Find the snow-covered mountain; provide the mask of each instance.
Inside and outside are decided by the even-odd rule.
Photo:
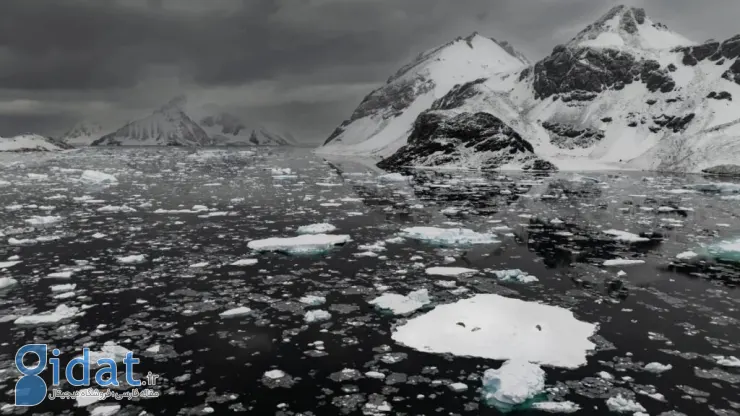
[[[473,80],[450,89],[445,95],[423,109],[408,128],[412,130],[407,145],[380,165],[387,168],[409,165],[479,167],[533,167],[533,160],[547,161],[561,169],[642,169],[697,172],[718,165],[740,165],[740,47],[740,35],[722,42],[694,43],[651,20],[642,9],[618,5],[566,44],[555,47],[551,54],[533,65]],[[355,131],[358,143],[374,142],[374,136]],[[536,162],[539,167],[548,167],[545,162]],[[482,127],[479,120],[488,120]]]
[[[465,38],[460,38],[422,54],[391,77],[385,85],[370,93],[353,113],[350,119],[343,122],[317,152],[332,154],[347,154],[389,156],[405,144],[415,120],[437,100],[449,92],[454,86],[497,73],[510,71],[526,66],[527,61],[515,55],[515,51],[507,44],[503,47],[497,41],[475,34]]]
[[[294,145],[293,139],[290,135],[277,133],[272,130],[265,127],[251,128],[247,127],[239,118],[229,113],[222,112],[215,115],[211,115],[204,117],[200,120],[200,125],[214,142],[214,145],[241,146],[285,146]]]
[[[93,142],[101,138],[106,133],[101,125],[93,122],[80,122],[64,134],[60,139],[62,141],[76,147],[81,147],[88,146]]]
[[[7,138],[0,137],[0,152],[22,152],[45,151],[56,151],[69,149],[71,146],[59,141],[35,134],[25,134]]]
[[[206,132],[183,111],[186,101],[184,97],[176,97],[148,116],[128,123],[121,128],[92,142],[91,146],[204,146],[214,144]]]

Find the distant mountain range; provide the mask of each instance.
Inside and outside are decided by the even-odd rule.
[[[118,129],[106,131],[98,123],[81,122],[61,137],[61,141],[76,146],[225,146],[287,146],[295,143],[291,135],[274,132],[264,127],[248,127],[235,116],[223,112],[202,117],[198,123],[186,113],[185,109],[186,101],[184,97],[176,97],[147,116],[127,123]]]
[[[340,124],[317,153],[370,156],[382,159],[380,167],[395,169],[406,166],[421,166],[484,169],[635,169],[694,172],[720,165],[740,165],[740,34],[723,42],[694,43],[648,17],[644,9],[617,5],[566,44],[556,46],[550,55],[532,64],[507,42],[500,42],[475,34],[449,43],[422,54],[364,99],[348,120]]]

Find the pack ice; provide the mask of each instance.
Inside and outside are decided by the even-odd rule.
[[[400,234],[401,236],[433,244],[444,246],[487,244],[501,243],[494,234],[479,233],[469,229],[461,228],[414,227],[403,229]]]

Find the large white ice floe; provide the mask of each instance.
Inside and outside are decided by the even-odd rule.
[[[447,353],[460,356],[469,356],[501,360],[523,360],[547,366],[567,368],[575,368],[586,364],[588,352],[596,347],[588,338],[596,332],[597,325],[580,321],[567,309],[490,294],[481,294],[455,303],[437,306],[432,311],[412,319],[395,329],[392,337],[396,342],[421,351],[433,353]]]
[[[54,224],[60,222],[63,218],[59,216],[34,216],[24,221],[33,226],[42,226]]]
[[[631,259],[614,259],[610,260],[607,260],[602,263],[606,267],[618,267],[625,266],[640,265],[645,263],[645,260]]]
[[[517,407],[531,401],[544,391],[545,383],[545,372],[537,365],[524,360],[508,360],[499,369],[489,369],[485,371],[482,379],[483,387],[483,400],[487,404],[505,412],[513,410]]]
[[[479,233],[469,229],[461,228],[414,227],[403,229],[400,234],[401,236],[443,246],[486,244],[501,243],[496,239],[496,235],[485,233]]]
[[[80,177],[80,181],[91,184],[115,184],[119,182],[116,177],[112,175],[105,173],[97,171],[91,170],[86,170],[82,172]]]
[[[699,257],[706,258],[710,258],[722,261],[740,263],[740,238],[725,240],[707,246],[698,251]]]
[[[581,409],[579,405],[573,402],[567,401],[562,402],[539,402],[531,404],[533,409],[539,410],[543,412],[561,414],[568,414],[577,412]]]
[[[425,270],[426,274],[436,276],[442,276],[451,277],[463,275],[469,275],[477,273],[477,270],[473,269],[458,267],[432,267]]]
[[[327,311],[323,310],[312,310],[305,313],[304,318],[305,322],[310,323],[326,321],[330,319],[332,315]]]
[[[624,397],[621,394],[614,397],[609,398],[606,403],[610,411],[618,413],[629,413],[644,412],[647,410],[637,402]]]
[[[233,266],[237,266],[239,267],[246,266],[250,266],[255,265],[259,262],[258,261],[257,259],[246,258],[248,259],[241,259],[234,262],[229,265]]]
[[[350,235],[310,234],[294,237],[284,238],[272,238],[260,240],[253,240],[248,243],[248,247],[255,251],[268,251],[285,252],[291,254],[313,254],[327,252],[335,246],[344,244],[350,240]]]
[[[55,310],[45,312],[33,315],[21,316],[13,322],[18,325],[36,325],[56,323],[66,319],[71,318],[77,315],[80,309],[76,307],[69,307],[63,304],[58,306],[57,306]]]
[[[131,255],[117,258],[117,262],[121,264],[140,264],[146,262],[147,258],[147,256],[143,254],[138,254],[140,255]]]
[[[299,227],[296,232],[299,234],[324,234],[329,233],[334,231],[338,228],[332,224],[324,223],[313,224]]]
[[[391,293],[384,294],[372,300],[369,303],[376,306],[377,308],[389,311],[396,315],[404,315],[415,311],[423,307],[431,302],[428,291],[427,289],[421,289],[416,291],[410,292],[407,296]]]

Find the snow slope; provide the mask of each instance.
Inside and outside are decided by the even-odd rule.
[[[185,97],[176,97],[162,107],[158,109],[148,116],[131,122],[119,129],[92,142],[91,146],[203,146],[212,144],[213,142],[206,132],[184,112]]]
[[[19,152],[42,151],[56,151],[70,148],[63,143],[35,134],[24,134],[8,138],[0,137],[0,152]]]
[[[459,38],[447,44],[422,54],[391,77],[384,86],[370,93],[353,113],[350,119],[344,122],[317,151],[321,153],[332,154],[389,156],[405,144],[414,122],[419,115],[456,85],[498,73],[517,69],[525,66],[527,62],[513,55],[494,40],[474,34],[466,38]]]
[[[532,66],[514,69],[456,87],[421,111],[411,132],[403,135],[414,139],[380,164],[388,169],[411,165],[469,168],[547,168],[551,164],[562,170],[636,169],[693,172],[719,165],[740,165],[740,70],[740,35],[722,42],[712,41],[698,45],[652,21],[642,9],[618,6],[581,32],[568,44],[555,47],[552,53]],[[369,139],[354,147],[356,151],[375,156],[366,145],[379,140],[354,130],[354,142]],[[469,121],[481,118],[484,113],[500,121],[493,129]],[[522,163],[527,160],[539,160],[535,165]]]

